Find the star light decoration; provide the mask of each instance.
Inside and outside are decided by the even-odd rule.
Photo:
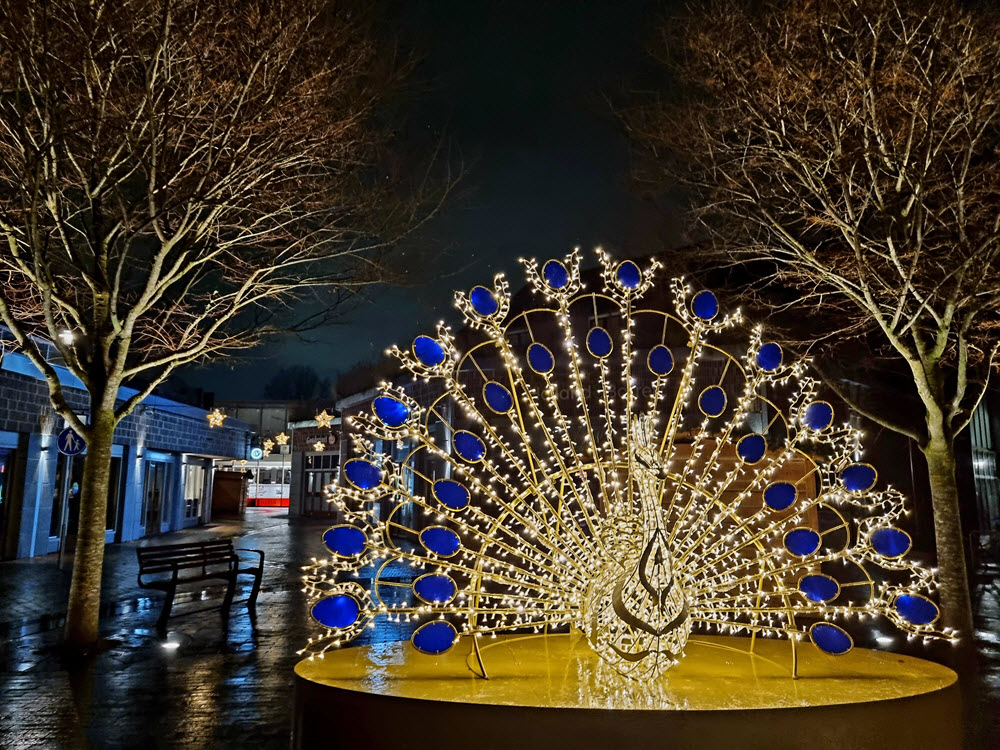
[[[912,540],[898,525],[908,513],[899,491],[879,487],[875,468],[860,461],[862,433],[847,422],[839,424],[803,362],[786,362],[782,349],[753,327],[747,345],[735,344],[741,313],[722,314],[717,297],[675,278],[665,295],[652,287],[659,263],[616,262],[599,250],[601,288],[585,291],[577,251],[561,260],[523,262],[537,302],[512,315],[505,278],[455,296],[469,329],[468,347],[461,352],[448,326],[416,338],[409,350],[390,349],[415,378],[436,386],[436,397],[421,405],[402,388],[384,383],[369,412],[352,418],[356,456],[343,464],[344,486],[330,488],[330,499],[344,519],[322,535],[332,557],[306,565],[304,579],[313,617],[322,628],[301,652],[315,655],[350,640],[381,618],[415,627],[410,640],[418,651],[438,655],[468,637],[485,676],[478,640],[502,633],[581,631],[602,659],[626,677],[651,680],[681,659],[692,635],[716,633],[760,637],[788,639],[794,676],[799,648],[810,647],[836,656],[852,649],[851,625],[882,617],[913,637],[955,639],[952,630],[938,628],[934,573],[906,559]],[[369,587],[345,578],[372,564],[377,572]],[[409,453],[395,460],[375,443],[409,445]],[[412,584],[398,584],[399,564],[412,568]]]
[[[318,440],[313,444],[313,448],[315,452],[322,452],[325,450],[326,444],[323,440]]]
[[[222,427],[227,416],[216,407],[214,410],[206,415],[208,421],[211,428]]]
[[[319,428],[330,428],[332,424],[333,416],[328,414],[325,409],[314,417]]]
[[[275,445],[274,441],[268,438],[263,441],[262,446],[263,450],[263,454],[266,458],[272,451]]]
[[[287,444],[289,440],[289,436],[283,432],[275,436],[274,440],[279,446],[283,446]]]

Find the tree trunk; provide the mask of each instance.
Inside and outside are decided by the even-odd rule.
[[[95,643],[98,638],[100,604],[110,466],[115,420],[113,409],[101,406],[91,410],[91,432],[85,457],[79,508],[78,537],[74,559],[65,630],[65,642],[69,647],[84,648]]]
[[[961,641],[959,646],[968,647],[973,641],[973,621],[960,515],[954,443],[945,439],[932,437],[922,449],[927,461],[934,520],[938,567],[939,597],[941,612],[940,624],[955,629]]]

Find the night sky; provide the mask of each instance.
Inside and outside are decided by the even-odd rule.
[[[424,3],[400,2],[388,6],[389,25],[396,30],[405,48],[412,47],[423,58],[417,74],[423,92],[410,110],[409,127],[444,134],[451,147],[470,167],[461,185],[463,196],[447,205],[426,230],[422,243],[437,248],[434,272],[414,279],[408,287],[377,290],[342,323],[311,333],[310,342],[278,341],[227,366],[186,373],[181,376],[225,399],[258,398],[269,376],[283,365],[298,363],[312,366],[326,378],[361,362],[379,359],[387,345],[407,343],[441,319],[460,323],[452,304],[452,291],[489,281],[496,270],[506,271],[514,292],[524,283],[517,257],[559,257],[579,245],[590,263],[593,247],[601,245],[617,256],[642,255],[678,241],[680,218],[672,222],[629,193],[627,143],[604,96],[618,98],[635,87],[652,66],[644,49],[665,5],[661,2],[539,2],[438,0]]]

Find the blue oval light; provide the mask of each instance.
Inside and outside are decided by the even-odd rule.
[[[651,372],[659,376],[664,376],[668,374],[672,371],[674,365],[674,361],[669,348],[663,345],[658,345],[651,349],[647,358],[647,365]]]
[[[786,509],[792,505],[796,498],[796,489],[794,485],[786,482],[777,482],[767,486],[764,491],[764,503],[773,510],[780,511]]]
[[[366,534],[361,529],[348,525],[340,525],[329,528],[323,535],[324,545],[334,554],[344,558],[356,557],[363,552],[367,544]]]
[[[442,557],[450,557],[456,554],[460,547],[460,539],[456,533],[450,529],[439,526],[431,526],[422,530],[419,534],[420,543],[429,551]]]
[[[594,356],[600,358],[604,358],[611,354],[613,347],[611,338],[607,331],[600,327],[596,327],[591,329],[587,335],[586,343],[588,351]]]
[[[416,579],[413,584],[414,593],[424,602],[430,604],[447,604],[457,595],[457,584],[450,576],[438,573],[424,574]]]
[[[710,320],[718,314],[719,310],[719,304],[717,298],[712,292],[705,290],[696,294],[692,301],[692,312],[699,318],[706,320]]]
[[[353,597],[345,594],[336,594],[320,600],[313,606],[311,612],[313,617],[320,623],[326,627],[340,629],[346,628],[352,625],[357,621],[361,610],[359,602]]]
[[[411,644],[420,652],[430,655],[438,655],[446,652],[458,641],[458,632],[451,623],[441,620],[435,620],[420,626],[413,634],[411,638]]]
[[[782,363],[783,355],[781,348],[778,344],[772,343],[765,343],[757,351],[755,359],[758,366],[765,371],[770,372],[778,369]]]
[[[504,414],[510,411],[513,406],[513,399],[511,393],[503,386],[496,382],[490,381],[485,384],[483,392],[486,403],[493,411],[500,414]]]
[[[373,463],[363,459],[351,459],[344,464],[344,472],[348,481],[358,489],[367,490],[372,489],[380,485],[382,481],[383,474],[380,468]]]
[[[412,347],[413,353],[420,362],[426,366],[430,367],[434,367],[441,364],[445,358],[445,354],[443,349],[439,343],[431,337],[424,335],[419,335],[414,341]]]
[[[784,535],[784,547],[792,554],[799,557],[806,557],[813,554],[818,550],[821,543],[821,538],[819,534],[812,529],[804,527],[800,527],[791,530]]]
[[[543,265],[542,274],[546,282],[552,289],[562,289],[567,286],[569,279],[569,274],[565,266],[560,261],[554,260],[549,260]]]
[[[493,293],[489,290],[482,286],[475,286],[470,293],[469,298],[473,308],[479,315],[486,317],[493,315],[499,310],[499,304]]]
[[[455,433],[454,440],[455,452],[463,459],[471,463],[478,462],[484,458],[486,451],[485,445],[479,437],[467,431],[459,431]]]
[[[548,374],[554,369],[554,359],[550,351],[544,345],[537,343],[532,343],[527,350],[527,358],[529,366],[533,371],[539,374]]]
[[[641,281],[641,273],[639,268],[633,261],[624,261],[618,266],[617,273],[617,279],[619,284],[626,289],[633,290],[637,288]]]
[[[906,533],[893,527],[883,527],[871,532],[870,543],[877,553],[888,558],[894,558],[903,556],[909,551],[912,541]]]
[[[877,474],[875,468],[868,464],[859,463],[850,465],[843,470],[840,475],[840,481],[847,490],[853,493],[863,493],[873,488],[877,480]]]
[[[799,581],[798,588],[801,594],[811,601],[818,603],[826,603],[836,598],[840,592],[840,587],[838,582],[831,577],[823,574],[814,574],[805,576]]]
[[[741,437],[736,446],[738,455],[742,461],[748,464],[754,464],[762,460],[766,453],[767,445],[765,438],[762,435],[754,433]]]
[[[699,406],[703,413],[710,417],[718,417],[725,411],[727,400],[725,392],[721,387],[716,385],[705,388],[701,393],[699,397]]]
[[[447,479],[434,481],[433,490],[435,496],[440,503],[451,510],[461,510],[469,506],[470,500],[470,493],[463,485],[456,481]]]
[[[832,424],[834,416],[833,410],[831,405],[825,402],[818,401],[809,404],[806,408],[804,413],[803,422],[808,429],[815,431],[821,431],[827,428]]]
[[[402,426],[406,422],[410,414],[409,406],[396,399],[388,396],[379,396],[373,400],[372,405],[373,410],[378,419],[388,427],[395,428]]]
[[[853,641],[848,633],[838,626],[823,622],[814,624],[810,629],[810,637],[813,643],[822,651],[831,655],[841,655],[851,650],[853,646]]]
[[[914,625],[928,625],[934,622],[939,616],[938,607],[930,600],[923,596],[916,594],[903,594],[896,597],[894,607],[899,615],[908,622]]]

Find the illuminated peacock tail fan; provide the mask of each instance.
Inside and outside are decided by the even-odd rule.
[[[607,663],[627,677],[653,677],[681,659],[692,632],[791,638],[808,639],[826,654],[843,654],[854,645],[847,628],[853,618],[884,616],[912,637],[953,638],[938,627],[932,572],[904,558],[912,542],[898,524],[906,513],[902,496],[892,489],[878,490],[875,469],[860,460],[860,431],[840,423],[801,362],[787,363],[780,346],[764,341],[758,328],[739,343],[740,313],[722,315],[716,296],[674,279],[667,290],[653,286],[659,263],[616,262],[599,250],[601,289],[585,290],[577,251],[560,260],[523,261],[532,298],[513,301],[503,276],[455,297],[467,325],[457,337],[443,324],[405,349],[390,350],[413,376],[413,386],[383,385],[369,412],[352,418],[356,457],[342,465],[342,481],[329,495],[343,519],[323,534],[332,558],[306,566],[305,587],[322,630],[303,651],[313,655],[354,638],[379,617],[416,626],[411,641],[419,651],[439,655],[463,637],[578,629]],[[371,570],[369,590],[345,574]]]

